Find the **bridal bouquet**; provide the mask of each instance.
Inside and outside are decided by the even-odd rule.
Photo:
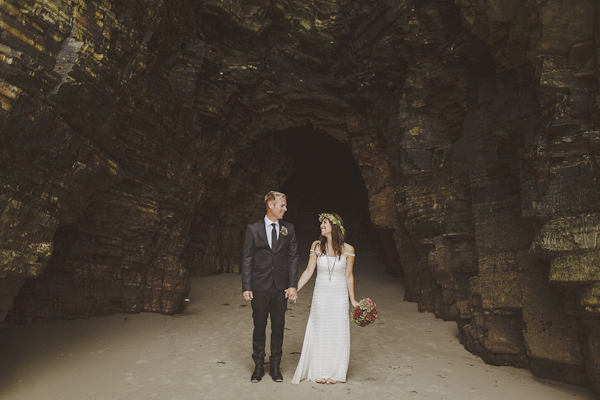
[[[376,320],[377,316],[377,312],[376,305],[370,298],[365,298],[359,302],[359,305],[355,307],[352,313],[352,321],[358,325],[362,327],[366,326],[372,323]]]

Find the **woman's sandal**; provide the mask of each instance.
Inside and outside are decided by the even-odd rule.
[[[336,380],[328,379],[327,379],[326,383],[329,384],[336,384],[337,382]]]
[[[328,381],[324,378],[319,378],[321,379],[317,379],[316,382],[320,384],[324,384]]]

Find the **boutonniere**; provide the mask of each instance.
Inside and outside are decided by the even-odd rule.
[[[287,236],[288,235],[288,231],[286,227],[284,226],[282,226],[280,232],[283,236]]]

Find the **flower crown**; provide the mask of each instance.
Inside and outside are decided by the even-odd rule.
[[[323,219],[328,219],[332,225],[338,225],[343,235],[346,236],[346,231],[344,227],[342,225],[341,221],[339,220],[331,214],[329,213],[323,213],[319,214],[319,222],[323,222]]]

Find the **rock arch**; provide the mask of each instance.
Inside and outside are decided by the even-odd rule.
[[[176,313],[184,296],[193,258],[223,248],[235,249],[243,228],[262,192],[282,184],[290,173],[287,169],[258,170],[262,150],[244,153],[244,149],[274,149],[277,157],[286,157],[268,133],[309,124],[348,145],[365,181],[372,223],[381,233],[392,272],[405,274],[407,299],[442,318],[456,320],[465,346],[491,363],[529,366],[540,376],[598,388],[600,344],[597,265],[598,197],[598,4],[595,0],[504,1],[494,5],[474,2],[365,0],[300,3],[276,1],[163,1],[100,3],[85,1],[74,3],[6,0],[0,10],[4,31],[0,40],[2,148],[0,207],[0,307],[2,318],[12,309],[11,321],[96,315],[116,310]],[[75,303],[76,293],[68,292],[78,276],[85,286],[104,281],[114,295],[97,303],[69,313],[58,308],[26,316],[41,303],[13,299],[27,279],[23,292],[61,304]],[[60,256],[68,247],[69,261],[78,263],[67,284],[42,284],[43,271],[61,274]],[[234,257],[220,259],[208,273],[235,270]],[[225,219],[224,236],[208,234]],[[222,208],[235,209],[235,217],[223,219]],[[91,248],[84,247],[85,233],[97,244]],[[52,287],[69,302],[47,294]],[[86,256],[102,250],[89,264]]]

